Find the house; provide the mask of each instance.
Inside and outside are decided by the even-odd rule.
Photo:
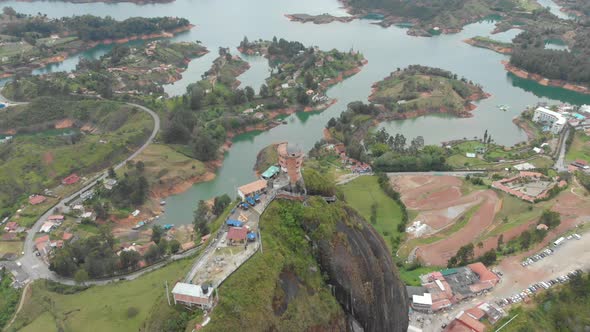
[[[47,198],[45,196],[41,195],[33,195],[29,196],[28,200],[31,205],[37,205],[42,203],[46,201]]]
[[[71,233],[64,232],[62,236],[62,240],[66,242],[71,240],[73,238],[73,234]]]
[[[42,233],[50,233],[56,225],[54,222],[48,221],[41,226],[40,231]]]
[[[548,226],[544,224],[540,224],[538,225],[537,225],[536,229],[539,230],[548,230]]]
[[[65,185],[70,185],[74,184],[80,180],[80,178],[77,174],[73,173],[62,180],[62,184]]]
[[[247,197],[252,195],[261,193],[265,191],[267,186],[267,181],[265,180],[258,180],[251,183],[242,186],[238,188],[238,193],[239,197],[243,200]]]
[[[278,166],[274,165],[271,165],[266,171],[262,173],[261,177],[267,180],[274,177],[274,176],[280,172],[280,168]]]
[[[246,228],[242,227],[230,227],[228,232],[227,235],[227,240],[230,245],[234,245],[241,244],[245,242],[247,237],[248,231]]]
[[[50,215],[47,220],[50,221],[60,222],[64,221],[65,217],[62,215]]]
[[[117,184],[117,180],[115,179],[107,179],[104,183],[104,187],[108,190],[112,190],[113,187]]]
[[[198,285],[178,282],[174,287],[172,291],[174,302],[176,304],[182,304],[191,307],[196,306],[202,309],[210,309],[213,305],[214,300],[213,296],[214,288],[206,285]]]
[[[45,235],[35,239],[35,246],[38,252],[42,254],[43,255],[47,255],[51,250],[51,242],[49,236],[50,235]]]
[[[481,282],[488,282],[494,284],[492,285],[496,285],[499,281],[500,280],[498,276],[487,268],[483,263],[479,262],[467,265],[468,268],[478,275],[480,283]]]
[[[5,231],[10,232],[16,232],[17,228],[18,228],[18,224],[15,222],[8,222],[5,227]]]
[[[467,154],[466,152],[466,157],[469,158],[476,158],[476,153],[472,153],[468,152]]]
[[[93,212],[89,211],[84,213],[80,216],[83,219],[91,219],[89,220],[94,221],[96,218],[96,216]]]
[[[474,332],[486,332],[486,326],[463,311],[461,311],[456,317],[444,330],[446,332],[464,332],[462,331],[469,332],[467,331]]]

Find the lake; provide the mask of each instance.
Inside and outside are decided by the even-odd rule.
[[[322,137],[322,130],[329,119],[338,116],[349,102],[359,100],[366,101],[373,83],[385,77],[392,71],[413,64],[419,64],[443,68],[482,85],[492,97],[478,102],[472,118],[459,118],[437,115],[381,124],[392,134],[401,133],[410,139],[421,134],[427,144],[436,144],[448,140],[482,135],[486,129],[499,144],[511,145],[526,139],[526,134],[511,122],[526,106],[542,101],[554,103],[590,104],[590,97],[558,88],[546,87],[513,76],[505,71],[501,62],[509,57],[465,44],[462,40],[478,35],[488,36],[495,26],[491,20],[469,25],[460,33],[429,38],[408,36],[404,27],[381,28],[371,20],[358,20],[348,23],[335,22],[327,25],[302,24],[288,21],[283,14],[296,13],[346,15],[336,0],[303,0],[299,1],[277,0],[178,0],[168,4],[138,5],[129,3],[111,4],[77,4],[58,2],[4,2],[2,6],[11,6],[19,12],[34,14],[40,12],[52,17],[89,14],[123,19],[134,16],[178,16],[188,18],[197,27],[174,37],[178,41],[200,41],[210,50],[209,54],[192,61],[180,82],[164,87],[170,95],[183,94],[188,84],[198,81],[216,56],[219,47],[230,47],[235,55],[240,41],[246,36],[251,40],[276,37],[299,41],[306,45],[314,45],[326,50],[334,48],[345,51],[352,49],[360,51],[370,61],[360,73],[331,88],[327,95],[337,99],[337,103],[322,113],[298,113],[286,118],[287,123],[265,132],[255,132],[237,136],[214,180],[195,185],[184,193],[167,198],[166,212],[158,223],[186,224],[192,222],[192,213],[199,200],[226,193],[235,198],[237,187],[256,179],[252,169],[258,151],[268,145],[279,141],[289,141],[308,150]],[[244,86],[250,85],[257,90],[269,74],[266,61],[258,57],[245,57],[251,64],[251,69],[238,78]],[[79,57],[73,57],[63,62],[35,72],[74,69]],[[86,57],[98,57],[108,50],[109,46],[101,46],[78,55]],[[519,31],[513,30],[497,37],[502,40],[510,39]],[[506,112],[497,109],[501,103],[511,108]]]

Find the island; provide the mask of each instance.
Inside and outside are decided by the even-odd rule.
[[[478,36],[464,40],[464,42],[473,46],[483,48],[489,49],[501,54],[511,54],[512,52],[513,44],[499,41],[493,39],[488,37]]]
[[[100,44],[120,44],[139,39],[168,38],[193,27],[188,20],[174,17],[144,18],[131,18],[121,21],[117,21],[109,17],[103,18],[89,15],[66,17],[59,19],[50,19],[43,15],[30,16],[5,10],[0,21],[0,27],[3,31],[0,43],[1,56],[0,61],[0,77],[10,77],[17,73],[27,73],[36,68],[42,67],[48,64],[60,62],[72,55],[94,47]]]
[[[404,119],[416,117],[431,113],[446,113],[461,117],[468,117],[472,116],[470,112],[477,107],[471,102],[490,97],[482,89],[482,87],[464,78],[459,79],[455,74],[442,69],[416,65],[412,65],[404,69],[393,72],[386,78],[374,84],[369,100],[387,111],[387,116],[393,119]]]
[[[286,14],[285,16],[291,21],[304,23],[311,22],[315,24],[326,24],[334,22],[339,22],[346,23],[351,21],[357,18],[356,16],[334,16],[326,13],[318,15],[300,14]]]

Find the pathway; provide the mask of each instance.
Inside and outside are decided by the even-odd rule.
[[[569,136],[571,130],[573,130],[569,127],[568,126],[564,134],[562,135],[560,148],[559,155],[555,163],[554,167],[558,172],[562,172],[567,171],[567,167],[565,164],[565,156],[567,148],[567,139]]]
[[[81,189],[70,195],[64,198],[40,217],[27,233],[24,245],[24,255],[18,260],[22,265],[23,270],[28,274],[30,280],[41,279],[47,279],[66,284],[76,284],[72,279],[61,277],[49,270],[48,265],[42,261],[41,257],[35,255],[34,250],[34,240],[42,225],[49,215],[53,214],[53,210],[56,208],[63,210],[67,208],[66,204],[94,186],[100,181],[108,177],[106,172],[97,176]],[[123,167],[127,161],[131,160],[137,156],[151,144],[156,136],[160,129],[160,120],[157,114],[153,111],[144,106],[132,103],[126,103],[126,104],[137,108],[149,114],[154,121],[154,127],[151,134],[144,144],[128,157],[113,168],[118,169]],[[118,280],[119,277],[109,278],[109,279],[93,281],[88,281],[87,284],[102,284],[113,281]],[[125,278],[134,278],[155,268],[149,268],[138,271],[139,275],[132,274]]]

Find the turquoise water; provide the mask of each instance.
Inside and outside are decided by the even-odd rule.
[[[9,1],[2,6],[13,6],[17,11],[34,14],[40,11],[54,18],[77,14],[110,15],[118,20],[133,16],[184,16],[197,26],[193,29],[174,38],[175,40],[192,41],[200,40],[212,52],[191,62],[181,81],[165,87],[169,94],[183,94],[187,85],[198,80],[210,66],[220,46],[234,49],[245,36],[252,40],[260,38],[269,39],[274,36],[318,46],[322,49],[357,50],[363,53],[369,62],[360,73],[331,88],[327,94],[339,101],[323,113],[299,113],[286,118],[287,123],[266,132],[245,134],[236,137],[215,180],[195,185],[186,192],[167,198],[166,212],[160,223],[182,224],[191,222],[193,210],[199,200],[226,193],[235,198],[237,186],[254,180],[253,166],[258,151],[269,144],[287,140],[309,149],[322,135],[322,130],[329,119],[338,116],[350,101],[367,100],[372,84],[395,70],[411,64],[419,64],[445,68],[478,83],[493,96],[478,103],[472,118],[461,119],[438,115],[382,124],[391,133],[401,133],[410,138],[419,135],[425,138],[426,143],[436,144],[442,141],[465,137],[481,136],[486,129],[498,143],[510,145],[525,139],[527,135],[512,123],[512,119],[526,106],[542,101],[551,103],[566,102],[577,104],[590,103],[590,97],[560,89],[542,86],[532,82],[518,79],[506,73],[500,62],[509,58],[484,49],[469,46],[462,40],[478,35],[488,35],[494,28],[494,21],[484,21],[470,25],[458,34],[444,35],[428,38],[407,36],[406,29],[396,27],[382,28],[367,20],[358,20],[348,23],[335,22],[327,25],[303,24],[291,22],[283,16],[287,13],[297,13],[346,15],[337,0],[304,0],[300,1],[278,0],[179,0],[168,4],[138,5],[129,3],[111,4],[76,4],[61,2],[36,2],[32,3]],[[243,85],[259,86],[268,74],[265,60],[255,57],[247,57],[253,68],[239,77]],[[46,70],[72,70],[77,62],[75,57]],[[109,47],[100,47],[79,56],[98,56],[107,51]],[[511,106],[507,112],[501,112],[496,107],[499,103]],[[511,30],[498,38],[509,38],[519,30]]]

